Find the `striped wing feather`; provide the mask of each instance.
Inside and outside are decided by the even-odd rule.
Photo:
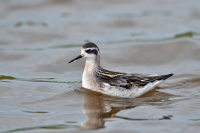
[[[174,74],[172,74],[157,76],[147,77],[149,76],[143,77],[141,77],[133,75],[129,75],[125,73],[114,72],[103,69],[101,69],[101,73],[98,73],[99,79],[105,83],[107,83],[111,85],[112,86],[117,86],[122,87],[128,89],[132,88],[133,87],[141,87],[145,86],[149,83],[153,83],[155,81],[164,80],[172,76]]]

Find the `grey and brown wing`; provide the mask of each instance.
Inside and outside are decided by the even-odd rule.
[[[137,87],[143,87],[150,83],[152,83],[156,81],[166,80],[168,78],[172,76],[173,76],[173,74],[170,74],[166,75],[157,76],[147,77],[140,77],[136,76],[124,77],[125,78],[127,82],[126,85],[121,85],[121,87],[124,87],[128,89],[134,86]]]
[[[117,86],[122,87],[128,89],[132,88],[133,87],[143,87],[150,83],[152,83],[156,81],[159,81],[164,80],[172,76],[174,74],[170,74],[166,75],[157,76],[147,77],[142,77],[130,75],[120,75],[113,77],[106,77],[110,79],[105,82],[109,83],[112,86]]]
[[[128,74],[124,73],[110,71],[103,69],[101,69],[96,72],[96,76],[99,78],[97,78],[99,81],[99,83],[107,83],[111,85],[112,86],[120,86],[121,84],[125,84],[127,81],[121,77],[124,77]]]
[[[107,83],[111,85],[112,86],[117,86],[122,87],[128,89],[132,88],[133,87],[141,87],[145,86],[149,83],[152,83],[156,81],[164,80],[172,76],[173,74],[164,75],[158,76],[141,77],[136,75],[129,75],[125,73],[115,72],[107,70],[101,68],[100,71],[97,72],[98,79],[102,81],[99,82],[103,83]]]

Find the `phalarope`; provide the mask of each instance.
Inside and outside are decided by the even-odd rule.
[[[82,86],[85,88],[100,92],[108,95],[122,97],[129,97],[131,98],[138,97],[152,90],[157,86],[163,82],[163,81],[172,76],[173,76],[173,73],[167,75],[155,76],[148,76],[142,77],[134,75],[121,72],[116,72],[107,70],[100,67],[100,51],[96,44],[90,42],[83,45],[81,50],[81,54],[69,62],[68,64],[77,60],[83,57],[87,58],[86,59],[86,62],[85,67],[82,78]]]

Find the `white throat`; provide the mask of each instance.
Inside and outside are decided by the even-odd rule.
[[[95,73],[95,69],[99,67],[99,57],[95,57],[97,58],[87,58],[86,61],[85,67],[82,78],[82,86],[86,88],[93,89],[91,90],[96,89],[98,88],[97,85],[98,85],[96,80]]]
[[[95,58],[88,58],[87,60],[86,58],[86,62],[85,66],[87,66],[91,67],[97,65],[97,62]]]
[[[94,70],[94,69],[99,67],[100,63],[100,56],[98,55],[93,57],[87,58],[86,57],[85,70],[88,69],[88,71],[90,71]]]

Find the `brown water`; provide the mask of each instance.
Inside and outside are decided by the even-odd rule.
[[[168,132],[191,133],[199,132],[200,128],[200,12],[200,0],[153,0],[149,1],[129,0],[104,0],[100,1],[84,0],[16,0],[0,0],[0,132],[56,132],[75,132],[92,130],[92,132],[142,132],[163,133]],[[84,67],[84,58],[70,65],[66,64],[80,53],[80,47],[87,41],[92,41],[98,45],[101,51],[101,64],[105,69],[130,73],[149,74],[165,74],[172,73],[176,74],[154,90],[138,98],[130,99],[111,97],[81,88],[81,78]]]

